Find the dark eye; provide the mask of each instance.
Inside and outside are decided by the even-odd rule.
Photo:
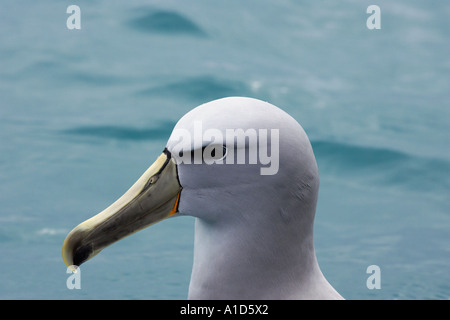
[[[227,150],[225,146],[222,146],[222,153],[221,154],[215,151],[220,147],[220,146],[215,146],[215,147],[212,148],[211,152],[206,156],[210,156],[212,159],[217,160],[224,158],[226,156]],[[206,146],[205,145],[202,149],[202,154],[205,155],[204,151],[205,151]]]

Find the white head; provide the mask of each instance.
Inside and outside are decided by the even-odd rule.
[[[63,256],[66,264],[79,264],[92,257],[109,244],[129,234],[170,216],[187,215],[196,217],[194,260],[189,294],[190,298],[234,299],[245,298],[340,298],[320,272],[314,252],[313,237],[313,225],[319,185],[318,169],[310,142],[301,126],[291,116],[271,104],[251,98],[233,97],[217,100],[204,104],[194,109],[181,118],[176,125],[163,154],[122,198],[98,215],[81,224],[68,235],[63,247]]]

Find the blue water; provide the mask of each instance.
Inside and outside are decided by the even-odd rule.
[[[60,254],[64,238],[74,226],[105,208],[122,194],[160,154],[176,121],[193,107],[213,99],[232,95],[249,96],[269,101],[287,111],[302,124],[312,141],[319,167],[321,183],[314,233],[318,261],[329,282],[347,299],[448,299],[450,295],[450,41],[450,4],[446,1],[330,1],[213,1],[207,0],[185,1],[4,1],[0,7],[0,299],[186,299],[192,263],[194,220],[188,217],[167,220],[116,243],[82,266],[81,290],[66,289],[67,271]],[[74,2],[81,7],[81,30],[66,29],[66,8]],[[366,8],[372,3],[381,7],[381,30],[366,29]],[[368,290],[366,267],[375,264],[381,269],[381,289]]]

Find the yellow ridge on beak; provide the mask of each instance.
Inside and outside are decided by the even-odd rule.
[[[109,245],[121,239],[153,224],[172,216],[177,213],[180,196],[182,188],[179,183],[176,163],[171,157],[170,152],[165,150],[157,159],[126,193],[110,206],[95,216],[81,223],[70,232],[63,243],[62,256],[65,264],[73,269],[93,257]]]

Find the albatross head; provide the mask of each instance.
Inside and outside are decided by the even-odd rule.
[[[63,259],[66,264],[78,266],[94,256],[107,246],[120,239],[166,218],[187,215],[196,217],[193,266],[189,294],[191,299],[332,299],[341,297],[322,275],[315,256],[313,241],[313,225],[319,185],[318,169],[310,142],[301,126],[284,111],[268,103],[249,98],[232,97],[216,100],[199,106],[182,117],[176,125],[162,154],[127,192],[107,209],[79,225],[69,233],[63,245]]]

